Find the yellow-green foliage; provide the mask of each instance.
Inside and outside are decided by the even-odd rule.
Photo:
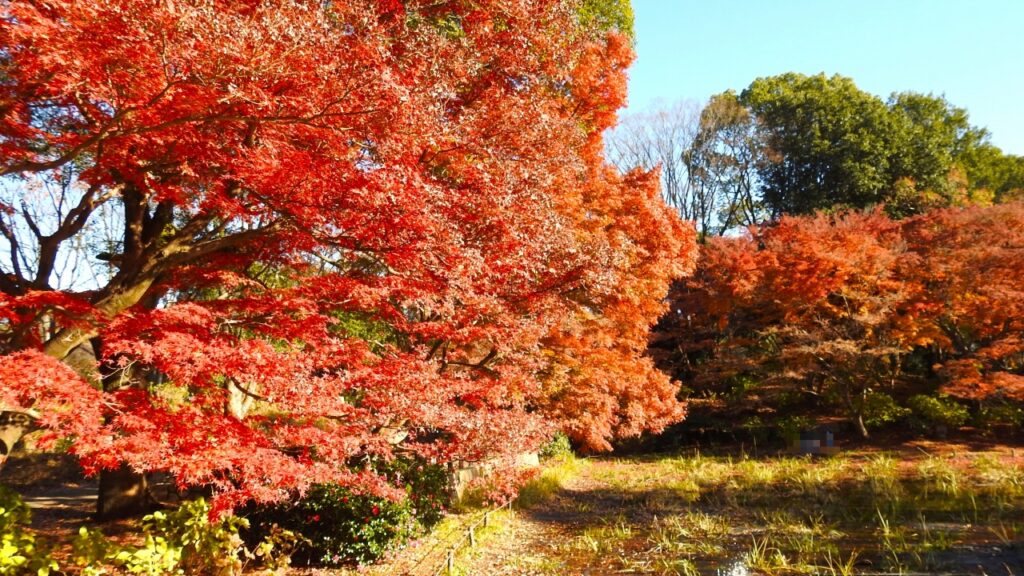
[[[31,574],[46,576],[59,568],[51,556],[47,546],[38,540],[34,534],[26,529],[31,519],[30,510],[16,493],[4,486],[0,486],[0,576]]]
[[[629,0],[585,0],[580,10],[580,17],[585,25],[592,26],[602,31],[613,30],[624,34],[632,40],[634,36],[634,13]]]
[[[134,574],[153,576],[185,574],[232,575],[240,572],[245,558],[260,556],[262,561],[272,565],[279,563],[272,556],[273,549],[263,546],[253,553],[245,550],[238,532],[249,524],[245,518],[231,516],[217,522],[209,522],[210,507],[203,499],[183,503],[177,510],[169,512],[156,512],[143,518],[141,527],[145,538],[141,546],[117,544],[106,538],[101,532],[82,527],[73,544],[74,560],[85,576],[97,576],[108,573],[115,568]]]
[[[861,472],[868,481],[871,488],[875,494],[893,496],[900,492],[900,483],[898,462],[886,454],[880,454],[871,458],[861,466]]]
[[[526,509],[547,501],[563,488],[566,482],[577,475],[586,462],[576,457],[571,452],[552,459],[536,478],[532,479],[520,488],[518,497],[515,502],[517,507]]]

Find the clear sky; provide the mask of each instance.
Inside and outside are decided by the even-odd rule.
[[[968,110],[972,124],[990,129],[992,142],[1010,154],[1024,155],[1024,0],[633,0],[638,58],[630,71],[629,111],[643,110],[660,100],[705,100],[711,95],[730,88],[740,91],[758,77],[789,72],[851,76],[861,89],[887,98],[892,92],[909,90],[945,96],[953,104]]]

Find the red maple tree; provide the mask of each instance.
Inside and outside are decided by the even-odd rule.
[[[669,337],[680,341],[678,349],[692,365],[693,384],[699,387],[753,377],[764,388],[775,388],[781,395],[795,391],[811,400],[830,396],[845,409],[864,436],[868,433],[862,420],[867,395],[882,388],[899,365],[899,355],[913,347],[920,339],[909,301],[916,288],[899,275],[907,255],[900,241],[899,225],[878,211],[782,218],[773,224],[751,230],[749,236],[713,239],[703,248],[701,264],[693,277],[682,281],[674,294],[673,308],[677,311]]]
[[[0,174],[4,179],[0,223],[9,248],[2,262],[2,406],[32,414],[52,437],[72,436],[73,450],[90,470],[126,465],[134,471],[168,471],[183,485],[211,485],[220,511],[247,500],[275,501],[314,482],[335,481],[384,494],[394,491],[357,463],[407,450],[443,460],[501,457],[538,444],[561,419],[578,438],[601,448],[610,437],[662,426],[683,414],[670,385],[642,358],[645,329],[657,315],[669,280],[686,271],[694,239],[656,197],[652,175],[617,176],[605,166],[599,138],[624,100],[624,70],[633,56],[626,37],[583,18],[578,1],[456,1],[244,2],[20,1],[1,7]],[[580,366],[561,380],[554,400],[550,373],[568,357]]]

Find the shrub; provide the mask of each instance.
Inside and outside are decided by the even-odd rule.
[[[541,458],[546,460],[567,457],[573,455],[573,451],[569,437],[562,432],[557,432],[548,442],[541,447],[539,454]]]
[[[999,426],[1009,426],[1017,428],[1024,424],[1024,409],[1020,404],[997,401],[995,402],[986,402],[977,412],[974,419],[974,424],[979,427],[989,429]]]
[[[147,576],[161,576],[169,574],[185,574],[184,570],[179,565],[181,561],[181,547],[161,536],[156,536],[146,533],[142,546],[120,545],[110,540],[98,530],[91,530],[83,526],[73,543],[74,557],[75,563],[82,567],[81,573],[85,576],[97,576],[109,574],[111,567],[118,567],[131,574],[139,574]]]
[[[260,542],[253,552],[245,548],[238,532],[248,526],[248,520],[234,515],[212,523],[209,518],[210,506],[202,499],[183,503],[177,510],[169,512],[159,511],[144,517],[141,524],[144,540],[142,546],[120,545],[111,541],[99,531],[82,527],[73,545],[75,563],[82,567],[82,575],[95,576],[108,573],[108,567],[117,567],[129,573],[156,576],[175,574],[231,575],[240,573],[246,559],[259,558],[267,567],[277,568],[281,563],[279,551],[282,538],[278,533],[277,539]]]
[[[412,512],[420,524],[426,527],[432,526],[444,518],[451,491],[451,477],[445,466],[432,464],[416,458],[401,458],[380,466],[378,471],[392,480],[395,484],[404,486],[412,506]]]
[[[156,512],[143,518],[142,527],[146,533],[165,540],[180,551],[180,564],[185,570],[208,574],[232,574],[241,569],[243,548],[243,542],[239,535],[239,530],[248,526],[247,519],[235,516],[229,516],[217,522],[209,522],[210,507],[203,498],[183,503],[179,508],[169,513]]]
[[[945,429],[954,429],[964,425],[968,421],[969,413],[968,408],[948,398],[920,395],[915,395],[908,400],[907,404],[912,414],[911,422],[914,427],[922,432],[943,434]]]
[[[347,488],[332,484],[314,486],[303,498],[293,503],[251,508],[246,513],[250,528],[242,534],[249,544],[265,540],[271,529],[285,529],[301,535],[292,555],[292,562],[299,565],[339,566],[343,564],[371,562],[416,533],[419,527],[413,512],[412,500],[397,502],[373,496],[356,494]]]
[[[405,489],[408,498],[400,502],[358,493],[340,486],[329,484],[316,486],[296,502],[267,506],[251,506],[241,513],[250,521],[251,527],[243,531],[243,536],[250,547],[273,539],[274,531],[282,531],[295,536],[292,559],[296,564],[335,566],[346,564],[371,562],[442,519],[450,499],[450,476],[444,466],[427,462],[419,458],[397,458],[388,462],[377,462],[374,470]]]
[[[895,400],[887,394],[878,392],[872,392],[866,397],[863,407],[863,417],[864,423],[867,428],[879,428],[885,425],[897,422],[905,418],[910,414],[910,410],[897,404]]]
[[[25,529],[31,519],[31,513],[18,494],[4,486],[0,486],[0,576],[27,574],[35,574],[39,576],[45,576],[58,569],[58,565],[52,558],[46,545],[37,539],[33,533]]]
[[[780,418],[777,423],[778,431],[781,438],[789,445],[796,444],[800,439],[800,434],[805,431],[812,429],[815,425],[815,421],[807,416],[797,415],[793,415]]]

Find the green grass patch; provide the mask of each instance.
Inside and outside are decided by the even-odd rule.
[[[567,482],[578,474],[587,465],[586,461],[577,457],[571,453],[564,453],[548,461],[537,477],[533,478],[520,488],[519,494],[515,502],[515,506],[520,509],[528,509],[548,501],[564,487]]]

